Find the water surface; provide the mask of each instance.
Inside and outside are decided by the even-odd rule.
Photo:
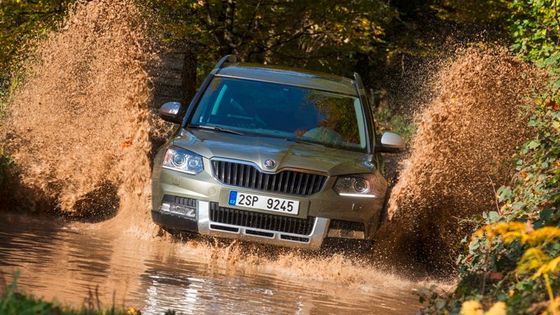
[[[202,241],[177,242],[150,236],[142,237],[132,234],[114,234],[100,226],[85,229],[83,224],[67,224],[58,219],[9,214],[0,214],[0,270],[9,282],[16,271],[20,272],[18,287],[22,291],[78,307],[98,299],[103,306],[133,306],[142,310],[143,314],[159,314],[170,308],[185,314],[216,313],[294,313],[298,314],[323,313],[413,314],[419,308],[413,284],[405,280],[378,272],[368,265],[340,255],[306,258],[299,254],[289,251],[267,257],[238,246],[216,246]]]

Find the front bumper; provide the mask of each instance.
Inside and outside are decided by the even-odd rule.
[[[226,223],[211,219],[210,211],[210,203],[207,201],[196,201],[196,217],[188,217],[183,213],[159,210],[152,210],[152,216],[154,223],[172,230],[193,232],[203,235],[225,238],[246,240],[275,245],[290,247],[316,249],[320,248],[323,240],[327,234],[330,220],[326,218],[314,218],[310,232],[305,234],[299,234],[247,226]]]

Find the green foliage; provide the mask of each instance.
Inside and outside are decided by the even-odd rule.
[[[170,40],[186,41],[198,57],[202,56],[210,63],[202,66],[207,70],[219,57],[230,53],[235,54],[245,61],[251,61],[290,65],[298,65],[313,69],[320,69],[342,74],[349,74],[353,70],[360,55],[367,55],[383,54],[385,29],[398,17],[398,12],[385,1],[377,0],[354,0],[342,2],[335,2],[327,0],[312,1],[270,0],[229,1],[207,0],[146,0],[150,7],[157,8],[156,12],[163,22],[163,26],[167,31]]]
[[[559,269],[560,257],[560,202],[560,60],[558,1],[554,0],[515,0],[510,3],[513,45],[512,49],[528,60],[546,69],[550,74],[549,83],[527,107],[531,114],[529,125],[535,132],[535,137],[523,145],[516,158],[516,174],[510,186],[501,187],[496,194],[501,206],[500,211],[486,214],[484,218],[486,225],[468,241],[468,251],[458,259],[460,280],[456,290],[446,297],[432,292],[431,304],[426,307],[434,310],[436,299],[440,304],[437,313],[459,313],[468,301],[481,301],[488,306],[498,301],[505,302],[509,312],[519,314],[539,313],[558,314],[560,285]]]
[[[467,303],[475,301],[481,301],[483,306],[489,307],[499,302],[504,302],[509,313],[521,314],[540,313],[549,308],[557,307],[560,284],[560,268],[557,264],[560,260],[560,229],[555,227],[547,227],[533,230],[531,224],[515,222],[504,222],[486,225],[474,234],[470,243],[468,255],[460,258],[460,280],[454,292],[447,294],[439,294],[433,289],[420,292],[426,304],[426,310],[438,314],[448,313],[457,314],[463,311]]]
[[[430,6],[436,13],[440,19],[450,21],[457,23],[465,23],[469,24],[482,23],[503,23],[510,13],[508,6],[508,2],[505,0],[487,0],[483,1],[477,0],[441,0],[437,1],[431,1]]]
[[[57,303],[49,302],[27,295],[19,293],[17,289],[17,280],[20,273],[16,273],[12,282],[4,287],[0,289],[0,314],[11,315],[49,315],[53,314],[64,315],[140,315],[140,311],[132,307],[125,310],[124,308],[120,309],[115,308],[114,306],[106,310],[101,310],[99,307],[100,304],[98,300],[94,303],[90,303],[78,310],[62,306]],[[92,299],[91,295],[88,299]],[[95,295],[93,298],[97,298]]]
[[[58,21],[64,16],[68,5],[75,0],[39,0],[35,1],[17,0],[2,0],[0,6],[0,69],[4,70],[0,72],[0,90],[6,89],[10,78],[10,71],[13,67],[17,56],[26,52],[29,45],[29,39],[44,34]]]
[[[530,60],[542,63],[554,61],[556,66],[559,66],[560,52],[560,20],[559,13],[560,3],[556,0],[513,0],[511,4],[511,9],[513,10],[512,21],[512,36],[515,42],[512,48]]]
[[[548,225],[560,225],[560,106],[558,102],[560,98],[556,90],[538,99],[533,109],[533,114],[529,122],[530,126],[536,129],[537,133],[536,137],[523,146],[516,164],[518,171],[514,179],[514,184],[510,187],[503,187],[498,191],[500,200],[503,204],[503,215],[505,220],[522,220],[535,222],[536,227]]]
[[[387,105],[380,105],[376,110],[375,117],[378,125],[376,126],[380,134],[386,131],[394,132],[400,135],[407,144],[412,138],[416,130],[416,127],[409,117],[395,112]]]

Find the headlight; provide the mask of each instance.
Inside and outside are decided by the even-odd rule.
[[[198,174],[204,169],[203,164],[203,160],[201,156],[187,150],[177,147],[171,147],[166,151],[163,163],[163,168],[169,169],[190,174]]]
[[[340,196],[361,197],[370,198],[374,198],[378,197],[372,190],[372,184],[367,178],[360,176],[345,176],[337,179],[334,189]]]

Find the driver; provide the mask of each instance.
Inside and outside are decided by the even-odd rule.
[[[295,114],[294,121],[298,122],[298,126],[301,126],[295,132],[296,137],[303,138],[316,142],[333,144],[343,142],[344,140],[342,136],[336,132],[340,119],[331,113],[329,106],[320,106],[320,104],[309,104],[306,106],[301,104]]]
[[[344,142],[343,137],[338,133],[335,130],[332,126],[336,126],[337,125],[328,119],[324,119],[319,122],[318,126],[304,133],[301,137],[309,139],[315,142],[334,144]]]

